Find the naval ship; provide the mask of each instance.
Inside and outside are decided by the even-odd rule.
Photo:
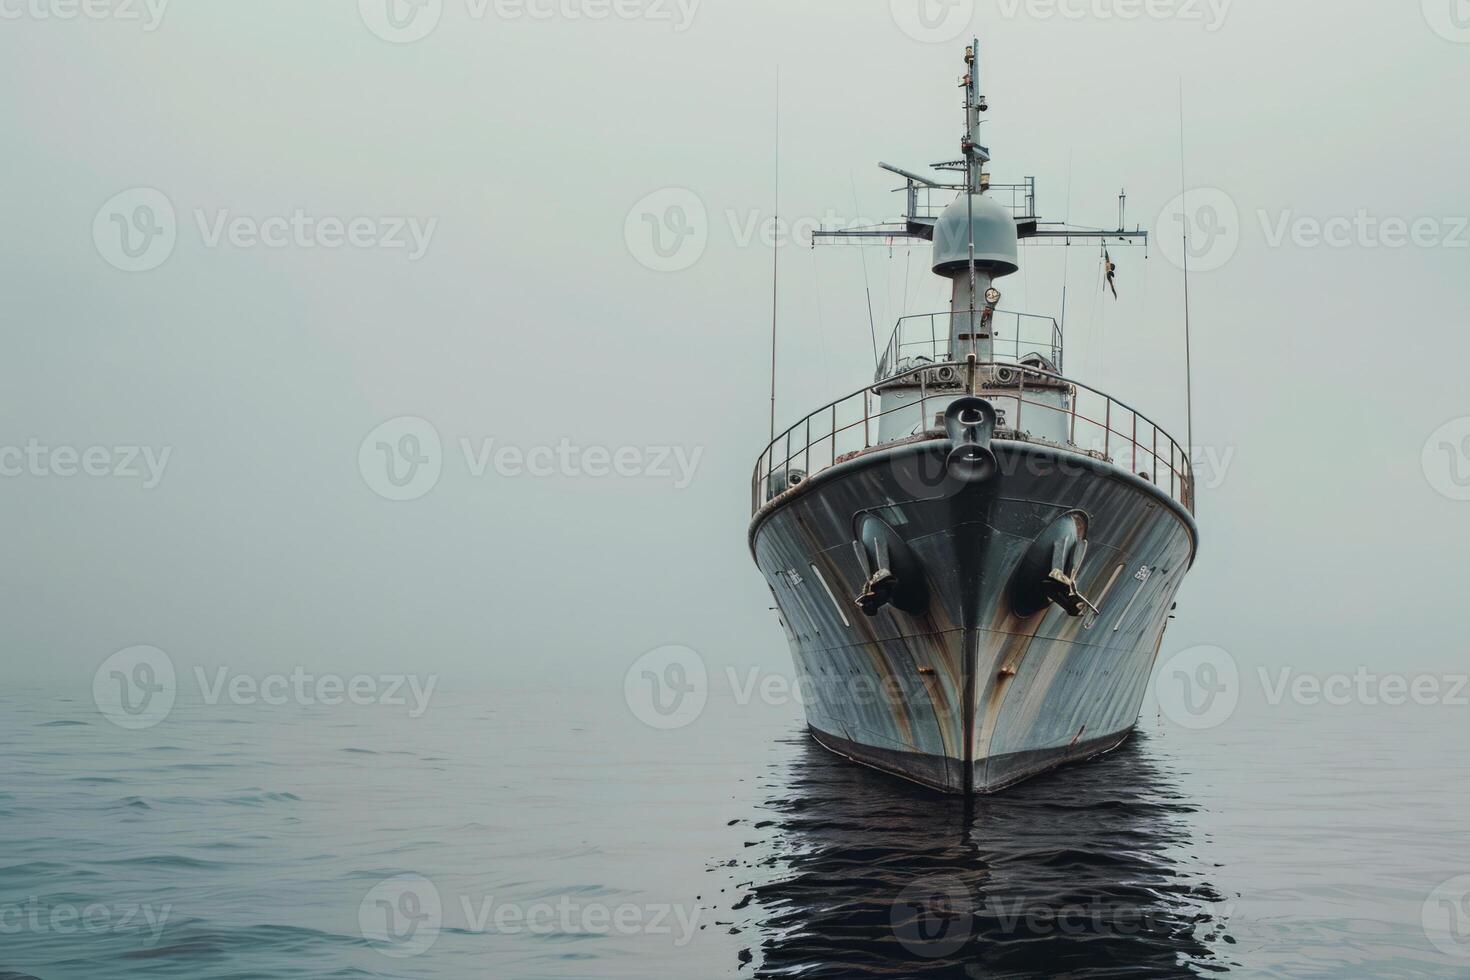
[[[1146,231],[1080,229],[1036,217],[1034,177],[1010,186],[990,182],[990,151],[977,140],[988,102],[981,90],[979,40],[964,52],[962,158],[932,165],[950,183],[882,163],[906,181],[906,215],[889,225],[816,233],[814,241],[858,237],[931,243],[933,272],[953,282],[950,309],[899,320],[871,385],[818,409],[772,439],[754,470],[749,543],[772,593],[793,655],[810,734],[820,745],[852,760],[945,793],[992,794],[1042,772],[1114,750],[1133,732],[1177,593],[1198,549],[1193,474],[1187,448],[1130,405],[1065,376],[1062,328],[1054,318],[1003,310],[1002,280],[1020,270],[1020,244],[1068,244],[1097,237],[1105,248],[1147,243]]]

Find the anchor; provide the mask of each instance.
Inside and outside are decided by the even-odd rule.
[[[1078,510],[1063,515],[1038,536],[1018,566],[1013,579],[1012,604],[1018,617],[1029,618],[1054,604],[1073,618],[1079,618],[1089,609],[1097,614],[1098,608],[1078,590],[1077,584],[1088,548],[1087,537],[1088,517]]]
[[[867,576],[863,593],[854,600],[867,617],[876,617],[883,608],[890,606],[901,611],[916,615],[925,611],[929,603],[928,588],[918,562],[904,540],[884,521],[870,513],[858,516],[856,523],[857,539],[852,543],[860,567]]]

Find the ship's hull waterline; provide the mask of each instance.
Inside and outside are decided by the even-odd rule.
[[[797,670],[811,734],[824,747],[862,763],[947,793],[991,793],[1050,769],[1111,750],[1125,741],[1135,726],[1177,591],[1194,558],[1197,536],[1193,518],[1161,488],[1108,462],[1060,447],[1000,439],[991,443],[999,468],[990,478],[969,483],[946,473],[947,438],[925,438],[869,451],[831,467],[762,507],[751,526],[751,548],[779,606]],[[1078,522],[1087,543],[1075,589],[1098,608],[1075,617],[1056,602],[1025,616],[1025,577],[1034,574],[1036,550],[1061,521]],[[874,569],[861,539],[871,540],[875,529],[890,540],[910,594],[867,617],[854,603]]]

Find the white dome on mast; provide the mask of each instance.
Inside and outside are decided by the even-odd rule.
[[[935,224],[933,238],[933,271],[940,275],[950,277],[969,270],[971,234],[973,233],[975,269],[996,278],[1014,273],[1019,269],[1018,234],[1014,218],[1008,209],[986,194],[970,194],[968,202],[963,192],[943,213]]]

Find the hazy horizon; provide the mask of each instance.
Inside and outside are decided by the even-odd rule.
[[[960,57],[971,33],[981,36],[996,181],[1036,176],[1043,217],[1106,227],[1127,188],[1129,221],[1155,230],[1150,251],[1118,251],[1120,300],[1101,295],[1096,247],[1026,251],[1005,306],[1055,316],[1067,283],[1068,373],[1135,405],[1184,439],[1182,284],[1166,210],[1180,192],[1179,89],[1184,89],[1187,185],[1215,249],[1192,279],[1196,447],[1220,465],[1198,494],[1203,544],[1164,647],[1221,646],[1245,666],[1444,668],[1464,662],[1457,596],[1468,506],[1455,496],[1469,451],[1426,473],[1430,436],[1470,412],[1453,366],[1466,361],[1467,141],[1445,107],[1470,77],[1470,49],[1429,0],[1390,11],[1368,2],[1164,4],[1171,16],[1121,19],[1129,4],[960,3],[923,22],[901,3],[634,3],[635,17],[591,19],[592,8],[431,3],[433,30],[408,44],[367,5],[264,2],[240,8],[166,5],[158,22],[38,16],[27,6],[0,31],[11,178],[4,183],[8,358],[0,372],[8,460],[45,446],[46,462],[0,480],[11,560],[3,576],[9,684],[83,690],[112,653],[141,644],[165,650],[183,670],[441,673],[452,684],[615,683],[643,652],[676,643],[708,661],[790,673],[788,649],[746,545],[750,471],[767,437],[771,254],[757,230],[772,212],[776,69],[781,70],[782,218],[799,222],[890,217],[901,204],[878,159],[917,169],[957,155]],[[783,248],[777,416],[783,426],[866,383],[873,367],[862,252]],[[383,424],[423,419],[440,441],[438,481],[418,499],[396,500],[365,476]],[[880,345],[899,315],[943,308],[945,284],[927,272],[923,248],[865,252]],[[668,220],[669,189],[692,193],[703,250],[688,268],[658,272],[642,215]],[[171,209],[169,248],[129,255],[118,235],[161,231]],[[1380,223],[1424,220],[1422,241],[1386,245]],[[1347,246],[1313,243],[1312,228],[1345,221]]]

